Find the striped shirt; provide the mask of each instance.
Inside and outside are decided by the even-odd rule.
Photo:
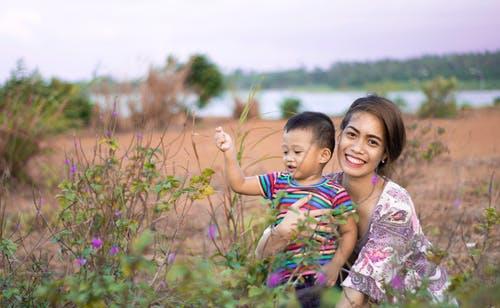
[[[312,198],[309,202],[301,207],[301,209],[311,210],[320,209],[333,209],[333,215],[336,216],[348,211],[353,210],[353,204],[346,190],[332,179],[324,177],[317,184],[305,186],[298,184],[289,172],[274,172],[269,174],[259,175],[258,178],[262,195],[269,200],[274,200],[280,197],[277,208],[277,215],[275,225],[279,224],[283,219],[289,207],[298,200],[311,194]],[[325,242],[313,241],[312,245],[307,245],[302,241],[292,242],[285,249],[285,256],[280,265],[280,271],[283,275],[283,281],[285,281],[292,275],[294,276],[316,274],[319,269],[319,267],[329,262],[333,257],[338,245],[337,240],[334,234],[315,231],[315,233],[329,239]],[[328,222],[320,222],[319,225],[326,225]]]

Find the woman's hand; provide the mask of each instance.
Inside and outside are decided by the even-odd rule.
[[[290,240],[295,235],[303,237],[308,237],[312,235],[315,238],[321,241],[325,241],[326,239],[313,233],[314,231],[331,232],[337,231],[328,226],[318,226],[318,223],[308,222],[306,223],[306,227],[298,235],[298,226],[309,217],[313,217],[318,221],[322,216],[327,215],[332,218],[332,209],[320,209],[307,211],[300,208],[309,202],[312,196],[310,195],[297,201],[289,207],[282,221],[272,230],[275,232],[281,237]]]
[[[318,221],[320,216],[326,215],[333,220],[332,209],[321,209],[308,211],[299,209],[310,200],[312,196],[310,195],[297,201],[291,205],[280,224],[273,228],[269,227],[265,230],[258,243],[256,250],[256,256],[260,258],[267,257],[283,250],[287,246],[294,235],[297,235],[298,229],[298,225],[308,217],[315,217]],[[319,226],[315,223],[307,223],[307,228],[298,235],[303,236],[311,236],[311,230],[317,230],[331,233],[336,231],[330,226]],[[313,237],[321,241],[325,241],[326,239],[314,233]]]

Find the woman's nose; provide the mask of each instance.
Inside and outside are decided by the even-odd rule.
[[[362,139],[359,139],[354,142],[353,143],[351,147],[352,150],[358,153],[362,153],[363,151],[363,144],[361,140]]]

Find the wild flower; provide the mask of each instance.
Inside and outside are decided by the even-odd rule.
[[[217,238],[218,234],[217,226],[214,224],[210,224],[208,228],[208,236],[211,240],[215,240],[213,239]]]
[[[79,257],[75,259],[75,264],[81,267],[82,266],[84,266],[87,262],[87,260],[86,259],[82,257]]]
[[[325,273],[323,272],[318,272],[316,276],[316,281],[315,281],[317,285],[325,285],[327,281],[327,277]]]
[[[266,283],[269,288],[273,288],[281,284],[282,277],[282,273],[279,271],[275,272],[274,272],[268,275]]]
[[[102,239],[98,237],[94,237],[91,241],[92,248],[96,250],[98,250],[102,247],[103,243]]]
[[[462,203],[462,200],[461,199],[457,197],[454,201],[453,204],[453,205],[455,208],[459,208]]]
[[[110,248],[109,253],[109,255],[112,256],[114,256],[119,253],[120,250],[118,246],[114,245]]]
[[[173,264],[176,258],[176,253],[172,252],[168,254],[167,260],[167,264]]]
[[[75,164],[71,164],[69,172],[70,172],[70,176],[74,176],[77,172],[77,165]]]
[[[404,278],[399,275],[395,275],[392,279],[390,285],[391,283],[391,287],[396,290],[402,290],[404,287]]]

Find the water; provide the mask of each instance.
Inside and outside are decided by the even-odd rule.
[[[339,115],[343,114],[355,99],[366,95],[366,92],[358,91],[318,92],[295,91],[289,90],[264,90],[256,93],[255,97],[259,103],[261,116],[266,119],[275,119],[280,118],[280,111],[279,106],[284,99],[288,97],[294,97],[299,99],[303,106],[302,110],[317,111],[332,115]],[[495,98],[500,96],[500,90],[480,90],[476,91],[456,91],[456,100],[459,107],[465,104],[475,107],[492,105]],[[230,117],[232,114],[234,103],[234,94],[226,92],[225,94],[213,99],[204,109],[195,111],[197,115],[203,117],[207,116]],[[400,98],[404,100],[407,105],[402,109],[406,112],[412,113],[416,111],[421,104],[425,100],[423,93],[418,91],[396,91],[398,92],[388,92],[387,97],[393,100]],[[126,116],[130,113],[124,103],[119,109],[122,116]],[[239,92],[238,95],[241,100],[246,101],[249,92]],[[98,96],[92,97],[100,104],[106,104],[103,98]],[[125,102],[126,98],[122,98],[118,101]]]

